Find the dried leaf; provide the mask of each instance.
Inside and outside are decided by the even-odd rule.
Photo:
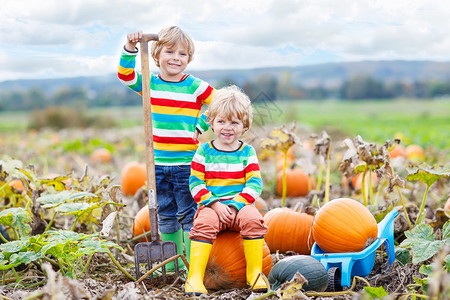
[[[301,143],[299,139],[295,133],[296,129],[296,125],[295,120],[290,129],[286,129],[286,125],[282,125],[282,127],[272,130],[270,137],[263,139],[260,146],[264,149],[284,152],[285,154],[293,145]]]
[[[280,292],[282,295],[281,299],[309,299],[302,291],[302,286],[306,283],[307,285],[308,281],[301,273],[297,272],[296,272],[292,279],[289,281],[283,284],[280,288]]]
[[[314,146],[314,151],[316,155],[321,155],[326,160],[329,150],[330,152],[331,139],[329,136],[326,131],[322,131],[320,138],[318,138]]]
[[[102,223],[103,225],[102,229],[100,233],[100,236],[104,237],[108,237],[111,230],[114,224],[115,219],[117,215],[117,212],[113,212],[107,216],[103,221]]]

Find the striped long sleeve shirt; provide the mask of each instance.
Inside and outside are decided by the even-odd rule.
[[[204,104],[209,105],[212,99],[213,88],[205,82],[191,75],[187,75],[179,82],[167,82],[152,73],[150,77],[151,102],[155,165],[190,165],[192,159],[198,147],[198,142],[192,138],[196,129],[202,133],[209,128],[204,114],[201,115],[201,109]],[[123,49],[121,54],[120,61],[118,68],[118,77],[123,84],[142,96],[142,76],[135,69],[137,51],[131,52]]]
[[[247,204],[253,204],[255,200],[262,192],[262,182],[259,165],[255,149],[250,145],[243,143],[238,150],[229,152],[217,150],[211,142],[200,145],[194,157],[191,166],[191,175],[189,179],[189,186],[194,199],[199,205],[209,206],[215,202],[219,201],[226,205],[235,207],[238,211]]]

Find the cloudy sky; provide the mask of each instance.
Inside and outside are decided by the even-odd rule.
[[[120,0],[16,0],[2,2],[0,9],[0,81],[10,80],[100,75],[115,73],[119,55],[127,33],[138,30],[153,34],[170,25],[178,25],[192,37],[196,44],[195,58],[188,68],[191,72],[195,70],[305,65],[332,62],[367,60],[419,60],[450,61],[450,11],[447,0],[308,0],[298,1],[276,0],[192,0],[188,1]]]

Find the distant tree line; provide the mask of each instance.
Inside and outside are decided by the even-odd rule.
[[[363,75],[352,77],[336,87],[328,87],[320,84],[313,86],[304,86],[301,81],[295,81],[287,76],[262,75],[253,79],[240,83],[231,78],[224,78],[212,84],[217,88],[234,83],[239,86],[248,94],[250,98],[254,99],[263,92],[268,97],[275,100],[302,99],[313,99],[322,100],[329,99],[352,100],[408,98],[427,99],[450,95],[450,81],[418,81],[409,83],[400,81],[383,82],[372,77]],[[21,91],[5,92],[0,92],[0,111],[19,110],[36,110],[54,106],[83,107],[133,106],[142,104],[142,100],[139,95],[124,87],[105,88],[95,91],[76,86],[60,87],[60,89],[50,94],[39,87]]]

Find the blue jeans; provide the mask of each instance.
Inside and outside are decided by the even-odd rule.
[[[181,228],[185,231],[190,231],[193,225],[193,220],[197,207],[189,189],[190,165],[165,166],[157,165],[155,167],[155,172],[157,200],[158,220],[159,229],[161,233],[172,233],[176,232]]]

